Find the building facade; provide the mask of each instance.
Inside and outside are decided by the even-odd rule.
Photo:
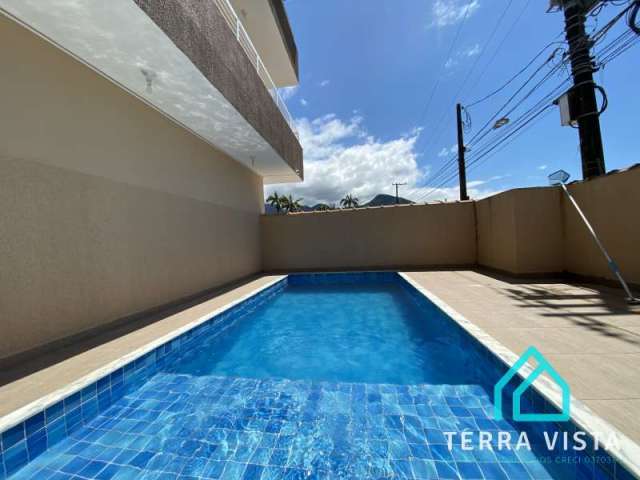
[[[0,361],[9,361],[73,336],[104,327],[261,271],[260,221],[265,183],[302,181],[303,173],[302,149],[278,88],[298,83],[297,50],[281,0],[248,1],[240,0],[197,0],[80,2],[45,0],[0,0],[0,48],[2,107],[0,111],[0,257],[4,260],[0,275]]]

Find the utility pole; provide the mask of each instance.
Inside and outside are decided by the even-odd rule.
[[[399,204],[399,192],[398,190],[399,186],[403,186],[408,184],[406,183],[394,183],[391,185],[394,185],[396,190],[396,204]]]
[[[596,85],[593,78],[594,66],[590,52],[591,44],[585,29],[585,20],[588,9],[596,3],[592,0],[561,0],[564,13],[566,38],[568,43],[574,83],[570,96],[571,102],[576,114],[575,119],[578,124],[583,175],[584,179],[602,175],[606,172],[598,109],[595,90]]]
[[[460,200],[462,201],[469,200],[467,193],[466,171],[465,156],[465,150],[463,134],[462,111],[462,107],[459,103],[456,105],[457,115],[457,127],[458,149],[459,183],[460,181]]]

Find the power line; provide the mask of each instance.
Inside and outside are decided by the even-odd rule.
[[[522,127],[522,130],[515,132],[512,138],[508,139],[496,150],[473,161],[468,163],[468,171],[473,171],[483,163],[487,161],[498,153],[505,149],[510,144],[527,131],[534,126],[535,123],[550,114],[552,110],[545,109],[540,116],[535,118],[530,122]],[[455,180],[457,176],[457,172],[456,172],[431,190],[423,197],[423,201],[451,182]]]
[[[500,16],[487,40],[475,60],[460,86],[460,87],[454,96],[450,108],[446,111],[449,112],[453,107],[461,92],[464,88],[475,68],[485,52],[486,47],[490,44],[498,30],[505,16],[513,2],[513,0],[509,0],[505,8]],[[450,117],[450,113],[445,113],[446,116],[443,124],[446,124]],[[439,141],[440,133],[437,138]],[[426,145],[424,150],[428,149]],[[442,131],[441,127],[440,131]]]
[[[507,127],[503,134],[484,145],[476,152],[472,153],[469,160],[466,165],[470,168],[491,153],[496,154],[519,136],[523,133],[525,128],[533,122],[537,121],[538,118],[553,105],[551,102],[559,90],[565,86],[569,79],[565,79],[562,83],[555,87],[533,106]],[[416,202],[421,201],[429,196],[457,177],[457,172],[449,168],[448,171],[440,171],[440,177],[448,173],[447,177],[420,197]],[[453,157],[453,162],[457,157]]]
[[[448,159],[434,174],[428,177],[428,180],[432,182],[437,180],[448,172],[455,164],[457,159],[456,154]],[[548,44],[536,54],[532,60],[528,62],[523,70],[526,71],[530,65],[534,63],[548,48],[555,44],[562,44],[562,42],[553,41]],[[535,73],[519,90],[520,92],[532,78],[535,77]],[[549,59],[538,69],[539,71],[543,66],[549,62]],[[445,129],[441,127],[440,131],[440,135],[438,137],[443,133]],[[553,71],[557,71],[560,67],[557,65]],[[486,126],[477,133],[476,137],[479,135]],[[512,99],[510,99],[503,107],[509,104]],[[545,79],[546,81],[550,76],[549,74]],[[446,123],[443,123],[443,127],[446,127]]]
[[[616,58],[640,42],[640,36],[634,34],[628,31],[631,35],[618,42],[614,45],[606,52],[604,56],[599,58],[599,64],[600,68],[604,68],[608,63]]]
[[[553,104],[548,102],[555,99],[554,95],[569,82],[568,77],[505,129],[503,134],[480,146],[479,150],[470,155],[466,166],[476,168],[481,161],[486,161],[505,148],[542,118],[550,113],[550,108]],[[627,30],[597,52],[597,65],[601,68],[640,42],[640,37],[634,35]],[[542,69],[546,65],[552,61],[562,49],[555,49],[551,56],[527,80],[478,132],[471,140],[470,145],[474,145],[483,140],[493,129],[485,130],[498,115],[515,99]],[[452,171],[458,156],[453,156],[429,179],[433,182],[437,179],[441,179],[439,183],[416,201],[426,198],[456,177],[458,172]],[[560,61],[504,115],[509,115],[523,104],[542,85],[557,72],[568,64],[565,52]],[[611,29],[624,15],[640,2],[635,0],[600,29],[592,35],[594,39],[590,46],[601,43]],[[496,95],[504,90],[529,68],[542,53],[553,44],[562,42],[553,42],[548,45],[518,72],[500,87],[477,101],[472,102],[469,106],[476,105]],[[581,62],[576,62],[572,65],[574,73],[584,68],[593,68],[593,64],[586,59]],[[481,74],[480,79],[495,57],[505,39],[503,40],[492,58]],[[473,71],[473,66],[461,86],[461,90]],[[628,18],[629,24],[633,21]],[[518,18],[513,24],[517,24]]]
[[[522,68],[497,89],[493,91],[481,98],[470,103],[466,104],[466,108],[470,108],[479,104],[494,96],[502,91],[514,81],[530,67],[549,47],[555,44],[563,44],[563,42],[554,41],[548,44],[542,49]]]
[[[469,140],[469,146],[472,146],[485,137],[492,131],[492,124],[511,103],[537,75],[554,57],[557,51],[557,48],[552,55],[539,67],[527,79],[505,103],[497,110],[474,136]],[[520,100],[516,105],[506,112],[504,113],[503,117],[507,117],[536,91],[543,84],[557,72],[561,68],[561,64],[555,66],[532,88]]]
[[[480,83],[480,81],[484,76],[490,66],[497,57],[500,51],[504,45],[506,41],[510,36],[513,32],[516,26],[520,21],[531,3],[531,0],[527,0],[524,6],[519,13],[512,23],[510,27],[498,45],[493,54],[478,77],[476,83],[476,85]],[[473,105],[466,105],[469,107]]]
[[[492,152],[502,144],[519,133],[519,132],[524,133],[522,130],[530,125],[553,105],[547,105],[538,112],[519,127],[508,135],[500,144],[497,144],[482,155],[467,163],[467,168],[470,170],[481,160]],[[450,182],[456,179],[458,174],[455,172],[439,184],[431,189],[416,202],[423,201]],[[505,149],[508,143],[503,146]],[[511,141],[515,140],[514,137]],[[498,153],[497,150],[494,154]]]
[[[462,30],[466,22],[469,12],[472,9],[467,8],[463,17],[457,30],[454,38],[451,44],[444,63],[440,67],[439,73],[426,105],[421,114],[417,123],[419,125],[422,121],[425,116],[428,112],[442,77],[442,71],[446,63],[450,57],[455,47],[460,36]]]
[[[514,98],[518,95],[535,76],[549,61],[554,56],[551,56],[533,73],[517,91],[500,109],[491,119],[495,119],[500,112],[509,105]],[[429,179],[429,181],[436,181],[444,175],[448,174],[456,162],[457,156],[454,155],[433,175]],[[534,91],[538,88],[556,72],[560,69],[560,65],[556,65],[535,87],[530,90],[510,112],[514,111],[518,107],[532,95]],[[481,138],[476,138],[482,133],[486,126],[490,124],[492,120],[491,120],[471,139],[474,140],[479,141],[492,131],[488,130]],[[552,42],[542,49],[542,54],[548,48],[556,42]],[[533,61],[541,55],[541,52],[535,56]]]

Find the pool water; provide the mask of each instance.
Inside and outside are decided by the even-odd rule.
[[[450,319],[397,275],[381,274],[291,276],[269,293],[218,317],[208,328],[183,344],[178,342],[124,370],[64,401],[63,413],[50,406],[45,413],[45,428],[31,435],[31,442],[51,442],[22,468],[10,474],[10,478],[61,479],[375,479],[381,478],[511,480],[631,480],[631,476],[615,463],[598,465],[581,453],[570,462],[558,463],[552,460],[565,452],[542,450],[532,430],[533,450],[464,450],[457,441],[450,450],[443,432],[507,431],[515,436],[526,427],[506,420],[493,420],[492,386],[506,369]],[[15,456],[16,444],[4,453],[6,469],[16,464]],[[571,424],[546,427],[571,430]],[[27,420],[25,430],[37,428]]]
[[[476,383],[480,375],[468,338],[462,335],[443,314],[435,310],[426,315],[401,284],[389,282],[377,284],[307,285],[289,285],[281,294],[253,313],[251,317],[234,325],[222,334],[208,339],[176,366],[173,372],[197,375],[216,375],[255,378],[285,378],[297,380],[400,384],[463,384]]]

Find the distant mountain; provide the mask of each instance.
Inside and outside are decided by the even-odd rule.
[[[265,214],[269,215],[273,215],[277,214],[277,209],[269,204],[265,203],[264,207],[265,209]],[[305,205],[302,206],[302,211],[304,212],[308,212],[312,211],[317,207],[309,207]]]
[[[377,194],[372,200],[365,204],[361,204],[359,208],[368,207],[375,207],[392,205],[396,205],[396,200],[395,196],[391,195],[383,194]],[[272,215],[277,213],[275,208],[268,204],[265,204],[265,214]],[[318,208],[322,204],[318,204],[312,207],[304,205],[302,207],[302,211],[307,212],[314,211],[318,210]],[[407,204],[412,204],[413,202],[407,199],[400,197],[398,200],[398,204],[406,205]]]
[[[371,201],[361,206],[366,207],[371,207],[392,205],[396,205],[396,197],[392,195],[382,194],[378,194]],[[398,204],[410,204],[414,202],[404,198],[399,197]]]

